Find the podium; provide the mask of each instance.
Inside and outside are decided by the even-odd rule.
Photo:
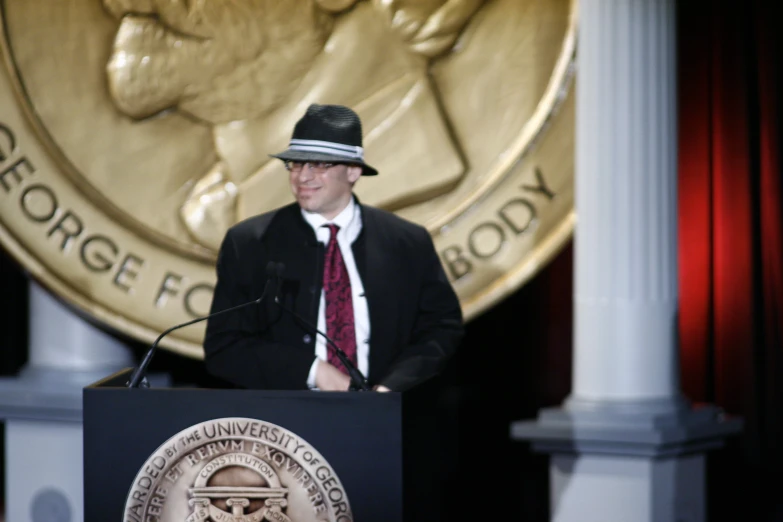
[[[131,369],[126,369],[83,389],[85,522],[166,522],[170,521],[259,522],[266,520],[324,520],[390,522],[437,519],[439,499],[433,498],[437,477],[435,432],[427,428],[427,401],[421,401],[416,393],[333,392],[184,388],[125,388]]]

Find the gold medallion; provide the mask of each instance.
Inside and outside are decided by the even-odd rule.
[[[428,228],[468,320],[497,302],[533,276],[570,238],[573,226],[575,0],[166,0],[1,0],[3,66],[0,75],[0,241],[33,276],[70,303],[115,328],[149,343],[168,327],[208,313],[215,277],[216,250],[227,228],[239,220],[293,202],[283,164],[267,155],[286,148],[294,125],[311,102],[351,105],[363,119],[365,157],[381,174],[358,182],[355,191],[363,203],[381,206]],[[168,335],[160,345],[187,356],[202,357],[203,322]]]
[[[351,522],[353,517],[347,494],[335,471],[318,451],[300,437],[281,427],[264,421],[242,418],[224,418],[204,422],[190,427],[169,439],[148,458],[134,479],[126,499],[123,521],[132,522],[154,521],[159,522]]]

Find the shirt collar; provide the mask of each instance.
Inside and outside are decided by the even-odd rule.
[[[329,237],[329,232],[327,228],[322,228],[324,225],[332,223],[337,225],[340,229],[338,232],[338,237],[344,235],[351,242],[356,238],[361,227],[361,219],[359,210],[354,198],[352,196],[347,206],[332,220],[328,220],[319,214],[306,211],[301,208],[302,216],[314,230],[319,241],[326,242]]]

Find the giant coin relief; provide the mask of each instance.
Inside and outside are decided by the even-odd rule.
[[[118,330],[150,343],[162,329],[208,313],[215,278],[214,263],[223,233],[238,220],[293,202],[283,164],[268,155],[286,148],[293,126],[311,102],[351,105],[363,119],[367,161],[379,169],[379,176],[360,180],[355,191],[362,202],[383,207],[428,228],[468,320],[494,304],[528,280],[569,241],[573,227],[575,1],[501,0],[80,0],[6,0],[1,2],[3,68],[0,74],[0,241],[37,279],[71,303]],[[202,356],[203,322],[165,337],[162,346],[191,357]]]

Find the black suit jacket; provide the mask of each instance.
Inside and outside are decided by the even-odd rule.
[[[364,287],[370,316],[369,383],[382,384],[395,391],[404,391],[438,373],[444,363],[455,351],[464,334],[462,314],[458,300],[448,280],[426,229],[382,210],[360,205],[363,228],[352,249]],[[217,265],[217,283],[211,309],[213,313],[260,297],[267,282],[266,266],[271,260],[286,265],[279,294],[286,307],[294,310],[312,325],[316,325],[323,273],[324,246],[318,241],[310,225],[305,221],[296,203],[271,212],[250,218],[235,225],[227,232],[220,249]],[[206,368],[211,374],[245,388],[281,389],[304,389],[315,354],[315,331],[274,304],[275,284],[271,286],[262,304],[223,314],[209,320],[204,343]]]

